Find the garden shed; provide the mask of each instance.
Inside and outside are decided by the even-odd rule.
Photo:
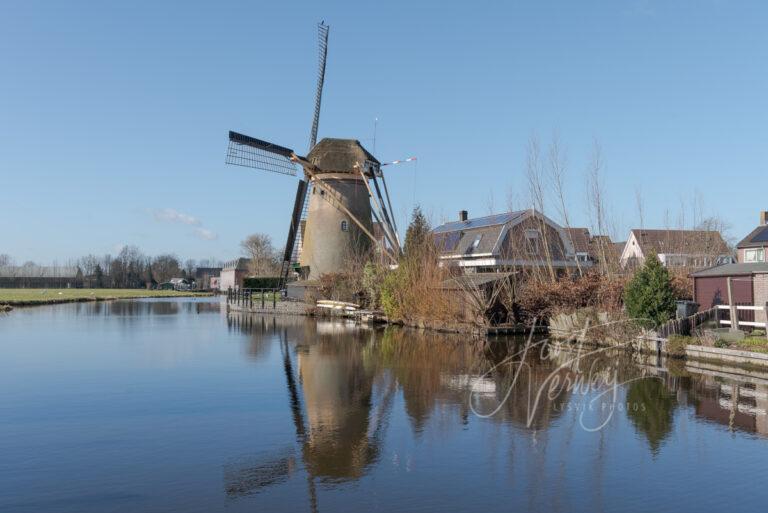
[[[728,305],[728,281],[730,277],[734,302],[738,305],[765,306],[768,301],[768,263],[764,262],[756,263],[741,263],[721,265],[703,270],[692,274],[694,289],[694,299],[699,305],[699,311],[707,310],[717,305]]]

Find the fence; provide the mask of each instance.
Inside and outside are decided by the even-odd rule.
[[[233,289],[229,288],[227,291],[227,305],[235,305],[247,308],[254,308],[254,304],[259,308],[263,309],[271,307],[273,309],[277,309],[277,302],[280,290],[276,288],[245,288]]]
[[[698,327],[707,322],[717,319],[718,308],[716,307],[695,314],[685,318],[668,321],[657,330],[658,336],[662,338],[667,338],[672,335],[679,335],[690,336]]]
[[[723,310],[728,312],[728,319],[720,319],[718,314],[718,321],[719,325],[723,325],[730,326],[733,330],[738,330],[740,326],[756,328],[767,328],[768,322],[764,322],[757,321],[756,312],[763,312],[763,318],[766,318],[766,313],[768,313],[768,305],[760,306],[742,305],[737,304],[733,305],[720,305],[716,307],[718,312]]]

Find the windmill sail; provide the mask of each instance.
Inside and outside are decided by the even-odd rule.
[[[316,92],[314,113],[310,137],[309,150],[310,152],[317,142],[317,136],[320,112],[326,65],[328,42],[329,27],[322,22],[318,26],[319,57],[318,78]]]
[[[235,132],[229,131],[229,144],[226,159],[227,164],[242,166],[272,172],[294,176],[297,174],[297,167],[290,157],[295,153],[291,149]]]
[[[284,261],[282,267],[281,273],[284,283],[287,278],[292,264],[298,262],[303,241],[303,235],[300,222],[306,220],[308,199],[312,189],[312,185],[308,180],[303,187],[301,182],[298,187],[291,223],[285,249]],[[309,144],[309,152],[316,145],[325,75],[328,45],[329,26],[321,22],[318,26],[318,45],[319,57],[317,82],[314,111]]]

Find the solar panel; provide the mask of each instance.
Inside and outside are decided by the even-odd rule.
[[[766,226],[751,239],[751,242],[768,242],[768,226]]]
[[[466,230],[493,226],[510,222],[525,213],[525,211],[515,211],[464,221],[460,221],[447,223],[434,229],[434,233],[441,233],[452,232],[458,230]]]
[[[438,250],[443,251],[451,251],[455,250],[462,236],[462,231],[455,231],[453,232],[443,233],[436,236],[435,240]]]

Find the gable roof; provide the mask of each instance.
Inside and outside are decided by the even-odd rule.
[[[761,225],[757,227],[736,245],[738,249],[768,246],[768,225]]]
[[[526,219],[535,216],[558,231],[565,250],[566,254],[573,254],[571,243],[562,227],[541,213],[533,209],[514,211],[461,221],[445,223],[433,229],[432,233],[439,251],[444,258],[467,257],[498,254],[501,250],[501,246],[508,230]]]
[[[563,228],[572,242],[576,253],[589,253],[590,249],[590,244],[591,238],[589,230],[586,228]]]
[[[718,231],[698,230],[637,229],[633,229],[631,232],[645,256],[652,253],[661,254],[731,254],[730,250]]]

